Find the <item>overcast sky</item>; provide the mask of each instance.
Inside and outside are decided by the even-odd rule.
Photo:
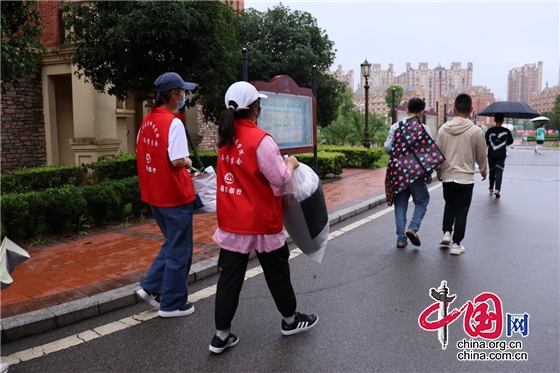
[[[446,1],[442,2],[398,1],[389,2],[372,0],[354,1],[309,1],[294,0],[281,2],[290,9],[309,12],[317,21],[319,26],[335,44],[336,55],[332,71],[340,64],[345,72],[353,68],[355,75],[355,89],[359,81],[360,65],[366,57],[370,63],[380,63],[382,71],[387,69],[392,62],[396,75],[403,73],[407,62],[411,62],[411,67],[417,69],[420,62],[426,62],[431,70],[439,65],[449,69],[452,62],[461,62],[461,67],[466,69],[468,61],[473,63],[473,85],[484,85],[494,93],[496,99],[507,100],[507,77],[510,69],[543,61],[543,76],[542,87],[558,85],[559,67],[560,2],[556,0],[543,2],[487,1]],[[277,5],[279,1],[245,0],[245,7],[264,11]]]

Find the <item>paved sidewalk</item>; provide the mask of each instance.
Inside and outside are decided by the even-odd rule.
[[[9,288],[1,291],[1,337],[4,342],[47,331],[120,308],[132,305],[140,301],[135,292],[141,279],[145,276],[152,261],[159,251],[163,238],[154,219],[142,223],[112,228],[68,241],[55,243],[29,249],[31,258],[16,268],[12,275],[14,282]],[[385,168],[379,169],[345,169],[341,177],[323,184],[331,225],[385,202],[384,186]],[[189,283],[218,273],[217,258],[219,247],[211,240],[217,225],[215,213],[194,216],[194,250],[193,263],[189,277]]]

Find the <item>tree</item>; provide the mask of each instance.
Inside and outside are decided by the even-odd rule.
[[[388,113],[389,118],[392,118],[392,111],[394,108],[392,107],[393,103],[393,88],[395,88],[395,100],[394,98],[395,107],[399,105],[401,101],[404,92],[402,86],[398,85],[392,85],[388,87],[386,91],[385,100],[387,104],[390,109]]]
[[[358,110],[352,100],[353,94],[352,89],[348,88],[341,94],[341,103],[337,111],[337,116],[333,123],[322,130],[321,134],[328,144],[337,145],[352,145],[361,146],[364,140],[365,120],[364,114]],[[387,131],[385,123],[385,118],[379,118],[374,110],[368,113],[368,117],[371,138],[375,144],[385,140]]]
[[[175,71],[187,81],[195,82],[199,85],[186,104],[192,106],[197,102],[202,103],[205,117],[212,120],[224,109],[223,96],[229,85],[241,77],[241,48],[236,37],[240,21],[232,7],[219,1],[167,1],[163,2],[149,1],[94,1],[90,2],[68,2],[65,9],[67,13],[63,20],[65,29],[72,30],[70,40],[77,46],[71,62],[78,67],[77,75],[92,83],[95,89],[123,99],[132,91],[139,92],[141,100],[146,99],[153,90],[153,81],[164,72]]]
[[[560,95],[557,95],[555,99],[555,103],[551,111],[545,112],[540,115],[545,116],[550,119],[546,126],[549,129],[560,130]]]
[[[340,82],[326,72],[333,63],[335,54],[334,43],[323,30],[318,27],[316,19],[308,12],[292,11],[287,7],[279,4],[263,13],[251,8],[246,10],[243,14],[243,24],[240,30],[239,40],[248,51],[248,60],[249,80],[255,80],[268,82],[276,75],[288,75],[301,87],[312,88],[312,65],[317,66],[317,114],[319,126],[324,127],[329,125],[337,116],[337,109],[341,102],[340,95],[345,89],[344,83]]]
[[[1,92],[4,93],[8,91],[10,86],[19,87],[19,82],[37,69],[36,62],[37,58],[45,53],[45,48],[37,39],[41,34],[43,26],[40,20],[40,14],[36,6],[37,1],[0,1],[1,17]]]

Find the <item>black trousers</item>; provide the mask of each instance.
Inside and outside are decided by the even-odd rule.
[[[217,286],[215,309],[215,322],[217,330],[225,330],[230,328],[239,302],[239,297],[242,287],[248,262],[249,254],[242,254],[226,250],[222,248],[220,252],[218,264],[222,269]],[[268,253],[256,253],[263,270],[266,282],[280,313],[285,317],[294,316],[296,309],[296,299],[290,278],[290,270],[288,261],[290,253],[286,242],[283,247]]]
[[[468,213],[472,199],[474,184],[460,184],[452,182],[443,183],[443,194],[445,203],[442,227],[443,231],[454,232],[452,237],[454,243],[460,244],[465,235]]]
[[[503,171],[505,166],[505,158],[488,158],[489,172],[489,188],[494,189],[500,191],[501,189]]]

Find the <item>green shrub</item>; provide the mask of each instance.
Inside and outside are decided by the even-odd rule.
[[[3,193],[0,199],[1,211],[1,218],[2,224],[7,236],[12,237],[18,237],[21,233],[21,228],[25,226],[27,219],[29,207],[29,203],[25,194],[10,193],[10,194]]]
[[[29,204],[28,214],[25,225],[23,226],[23,230],[25,237],[34,237],[39,231],[40,226],[44,219],[43,219],[45,211],[45,205],[42,199],[40,192],[31,192],[27,194],[27,200]]]
[[[125,199],[124,202],[131,204],[131,211],[134,216],[138,217],[150,210],[149,205],[141,200],[139,184],[137,175],[136,177],[132,177],[121,180],[121,182],[124,188]]]
[[[127,195],[127,189],[122,180],[108,180],[103,183],[111,187],[115,193],[118,199],[118,204],[112,207],[107,216],[109,220],[114,221],[121,221],[123,216],[124,211],[127,204],[128,203],[126,193]]]
[[[555,135],[546,135],[544,141],[555,141],[559,138]],[[527,139],[529,141],[536,141],[534,135],[529,135]]]
[[[78,221],[81,214],[86,213],[87,203],[80,190],[81,188],[67,186],[62,188],[50,189],[40,192],[40,197],[44,202],[45,212],[44,214],[45,222],[53,232],[59,233],[63,231],[68,223]]]
[[[91,164],[87,165],[92,171],[92,178],[96,179],[100,182],[105,179],[118,180],[137,175],[136,154],[132,153],[123,153],[113,158],[103,158]]]
[[[39,192],[31,192],[27,193],[3,193],[0,200],[1,208],[2,222],[7,234],[13,237],[25,238],[26,237],[33,237],[38,231],[44,215],[45,206]]]
[[[337,146],[321,146],[317,150],[327,152],[335,152],[344,154],[346,158],[346,162],[344,167],[353,168],[372,168],[375,163],[379,160],[384,153],[383,149],[379,147],[370,148],[370,149],[359,147]]]
[[[346,157],[341,153],[333,152],[329,152],[319,151],[317,155],[318,165],[318,174],[321,178],[325,178],[327,175],[331,174],[336,176],[342,174],[344,166],[346,162]],[[296,157],[298,161],[305,164],[314,169],[314,157],[313,153],[304,153],[300,154],[297,154]]]
[[[23,168],[19,170],[0,174],[0,181],[3,193],[18,193],[41,190],[49,188],[57,188],[66,185],[77,185],[77,180],[81,179],[86,170],[84,168],[73,166],[50,166],[49,165],[31,168]]]
[[[105,222],[108,215],[120,215],[118,212],[120,204],[119,196],[115,192],[112,185],[108,183],[95,184],[97,185],[85,186],[80,189],[83,197],[87,203],[86,212],[87,216],[91,217],[98,226]]]
[[[211,166],[215,169],[216,169],[217,165],[217,156],[218,152],[214,150],[210,151],[198,151],[198,154],[204,166],[204,167]],[[201,166],[198,164],[193,152],[191,152],[190,157],[193,163],[193,167],[198,168]]]

